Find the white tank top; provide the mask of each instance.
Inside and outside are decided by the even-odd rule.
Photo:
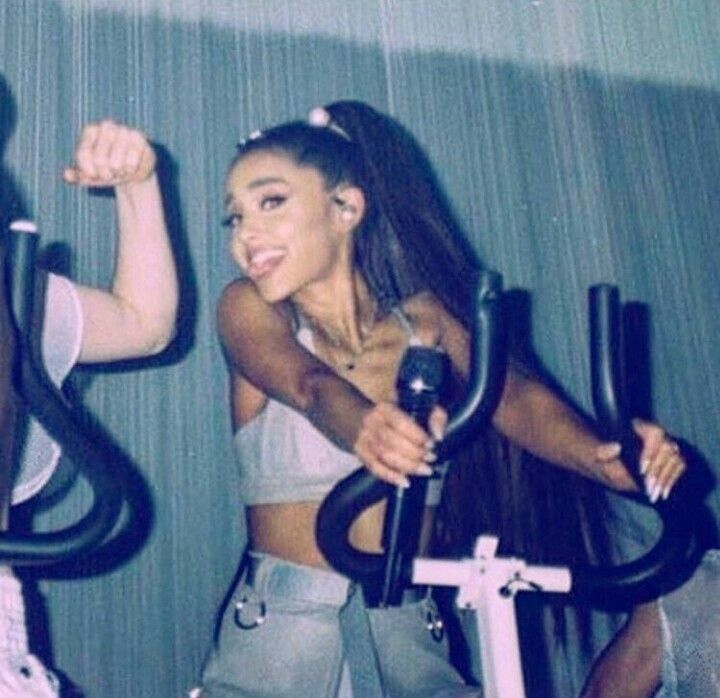
[[[80,352],[83,329],[83,317],[79,298],[76,289],[68,279],[49,273],[47,286],[41,348],[43,361],[48,374],[58,388],[77,361]],[[12,503],[17,504],[25,501],[41,490],[51,477],[59,461],[61,450],[34,418],[30,417],[21,450],[20,463],[12,494]]]

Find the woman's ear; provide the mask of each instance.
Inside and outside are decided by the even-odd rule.
[[[365,212],[365,195],[359,187],[347,185],[341,185],[332,192],[331,197],[341,225],[345,230],[352,230],[356,228],[362,220]]]

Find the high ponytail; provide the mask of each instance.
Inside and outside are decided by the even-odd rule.
[[[450,210],[447,201],[420,146],[400,124],[360,102],[340,101],[325,107],[333,121],[361,151],[367,181],[365,186],[376,210],[355,240],[356,263],[376,295],[391,290],[390,305],[422,290],[430,290],[465,327],[470,327],[474,289],[480,262]],[[608,559],[609,546],[605,524],[606,509],[604,493],[595,485],[572,473],[544,464],[518,448],[490,427],[455,455],[448,477],[436,527],[435,545],[439,554],[470,554],[476,535],[493,532],[501,539],[502,553],[520,555],[540,564],[578,563]],[[516,370],[527,375],[542,379],[520,350],[514,350],[524,343],[520,338],[510,337],[510,362]],[[552,609],[557,639],[565,639],[565,618],[560,603]],[[576,616],[584,642],[590,634],[590,615],[582,608]]]
[[[414,139],[400,124],[363,103],[354,101],[339,101],[325,107],[334,123],[344,132],[360,151],[365,166],[367,194],[374,208],[356,238],[355,244],[356,264],[383,305],[392,306],[418,291],[429,290],[467,327],[471,315],[472,293],[480,264],[473,249],[453,217],[433,173],[431,165]]]

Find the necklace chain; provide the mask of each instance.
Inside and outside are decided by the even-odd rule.
[[[378,304],[376,300],[373,300],[372,309],[367,325],[360,320],[360,346],[357,351],[346,347],[343,342],[325,331],[321,330],[328,344],[333,349],[330,357],[332,364],[341,369],[346,370],[354,370],[366,349],[366,339],[375,326],[377,320]],[[338,358],[340,352],[351,355],[349,360]]]

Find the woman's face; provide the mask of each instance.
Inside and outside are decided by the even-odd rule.
[[[326,186],[322,176],[315,168],[298,166],[290,157],[272,151],[255,151],[240,160],[230,171],[226,183],[226,198],[227,220],[231,231],[230,250],[234,259],[245,273],[255,284],[263,298],[270,303],[285,299],[310,284],[328,277],[335,265],[342,245],[347,236],[343,234],[336,200]]]

